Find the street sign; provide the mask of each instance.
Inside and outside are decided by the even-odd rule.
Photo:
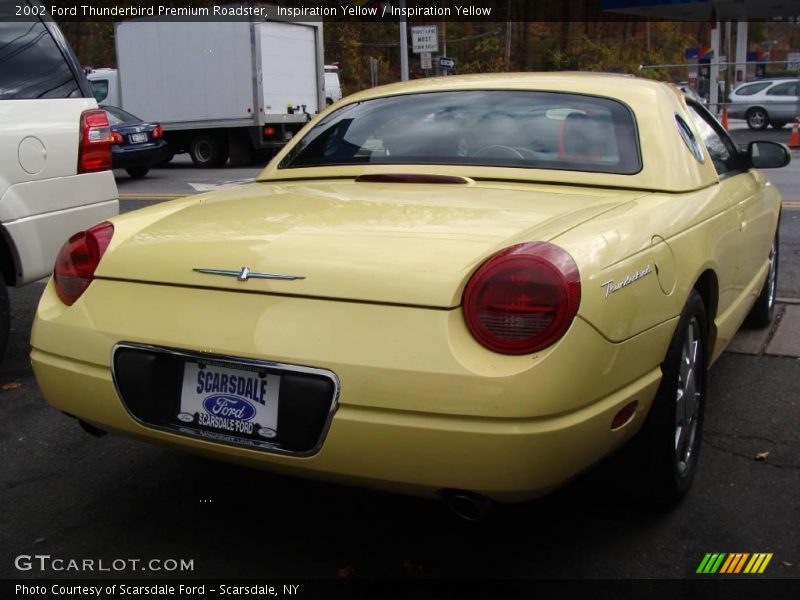
[[[787,57],[787,70],[794,71],[800,71],[800,53],[789,53]]]
[[[432,69],[432,55],[429,51],[420,53],[421,69],[426,70]]]
[[[438,62],[440,68],[451,70],[455,69],[455,59],[447,57],[439,57]]]
[[[432,52],[438,52],[438,29],[436,25],[430,26],[417,26],[411,27],[412,49],[413,53]]]

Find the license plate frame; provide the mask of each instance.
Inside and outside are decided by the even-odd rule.
[[[204,435],[248,442],[274,442],[278,436],[278,416],[281,376],[253,365],[213,361],[201,361],[187,360],[184,364],[181,389],[174,422],[181,427],[188,427],[202,431]]]
[[[134,144],[146,143],[148,140],[148,133],[134,133],[129,135],[129,143]]]

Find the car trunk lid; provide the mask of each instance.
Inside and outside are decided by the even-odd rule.
[[[239,291],[447,308],[459,305],[465,278],[490,255],[518,242],[549,239],[627,201],[644,195],[640,192],[529,184],[473,183],[458,185],[363,183],[351,179],[281,183],[257,183],[211,194],[146,226],[126,238],[123,227],[98,268],[97,277]],[[260,278],[267,274],[286,275],[297,279]]]

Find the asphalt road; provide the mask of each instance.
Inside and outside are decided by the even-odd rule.
[[[284,477],[213,462],[117,436],[90,437],[72,420],[51,409],[39,395],[27,358],[31,318],[44,283],[10,291],[14,314],[8,355],[0,367],[0,384],[14,384],[0,392],[0,578],[79,577],[79,573],[15,569],[16,556],[40,554],[67,559],[193,559],[192,572],[170,573],[126,569],[113,576],[156,578],[170,575],[185,578],[380,579],[657,578],[697,578],[696,569],[707,552],[769,552],[775,554],[763,577],[799,582],[800,571],[800,359],[725,353],[711,371],[704,446],[694,488],[681,505],[667,514],[653,511],[630,496],[633,474],[621,472],[615,460],[605,463],[545,500],[498,508],[479,524],[457,521],[440,503]],[[161,200],[156,195],[190,193],[194,186],[213,186],[251,178],[259,169],[229,169],[218,173],[198,171],[180,161],[139,181],[118,180],[125,211]],[[786,209],[781,230],[781,278],[778,296],[800,300],[800,210]],[[800,190],[800,171],[783,186]]]

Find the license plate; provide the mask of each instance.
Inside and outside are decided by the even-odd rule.
[[[278,434],[278,402],[280,387],[280,376],[244,366],[238,368],[208,363],[186,362],[184,371],[179,411],[175,418],[184,425],[194,426],[229,437],[256,439],[267,441],[276,438]]]
[[[134,133],[129,136],[130,143],[140,143],[147,142],[148,138],[147,133]]]

